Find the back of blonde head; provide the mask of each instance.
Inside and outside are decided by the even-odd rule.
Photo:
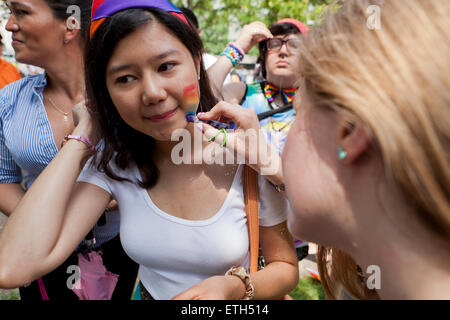
[[[417,217],[426,228],[450,243],[450,1],[436,0],[409,0],[405,1],[391,0],[378,1],[372,0],[347,0],[337,13],[326,18],[322,26],[313,31],[306,41],[305,53],[302,59],[303,73],[308,93],[316,105],[328,105],[356,116],[371,129],[376,144],[384,161],[387,175],[392,176],[404,194],[405,198],[416,207]],[[361,298],[368,297],[368,290],[350,289],[351,293]],[[369,24],[380,12],[381,24],[372,31]],[[324,260],[331,250],[322,247],[320,260]],[[326,288],[329,295],[333,297],[333,290]],[[326,267],[321,266],[326,279]],[[355,268],[355,264],[349,260],[348,264]]]

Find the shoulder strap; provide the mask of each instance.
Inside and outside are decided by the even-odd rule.
[[[42,299],[42,300],[47,301],[49,300],[49,298],[44,285],[43,282],[42,278],[40,278],[39,280],[38,278],[38,283]]]
[[[244,105],[245,102],[247,98],[249,88],[249,84],[245,84],[246,87],[245,92],[240,102],[241,107],[243,105]]]
[[[252,169],[248,165],[244,166],[243,179],[244,192],[245,210],[247,218],[247,223],[249,236],[250,248],[250,273],[255,273],[258,269],[259,241],[259,228],[258,205],[258,173]]]

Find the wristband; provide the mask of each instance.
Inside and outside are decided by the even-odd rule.
[[[245,56],[245,55],[242,50],[241,50],[234,44],[230,43],[221,54],[221,56],[225,56],[230,59],[233,64],[234,67],[238,64],[242,62]]]
[[[231,46],[235,48],[235,49],[239,51],[240,55],[244,58],[246,54],[244,50],[239,46],[235,43],[233,42],[228,45]]]
[[[95,148],[88,138],[85,136],[79,136],[67,135],[63,140],[62,145],[61,143],[61,148],[70,140],[75,140],[84,143],[90,150],[94,152],[95,150]]]
[[[227,57],[232,63],[233,67],[236,67],[238,63],[236,59],[228,52],[223,51],[220,55],[223,56]]]
[[[247,272],[246,268],[242,267],[233,267],[228,271],[227,271],[225,275],[228,276],[235,276],[241,279],[243,282],[246,288],[246,292],[244,298],[241,300],[253,300],[254,296],[254,287],[251,280],[250,276]]]

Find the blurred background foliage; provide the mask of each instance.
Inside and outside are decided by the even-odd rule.
[[[318,24],[327,5],[336,0],[171,0],[174,4],[180,7],[187,7],[194,11],[199,18],[200,26],[203,31],[202,37],[207,51],[212,54],[220,54],[230,40],[236,40],[240,30],[244,25],[258,20],[264,22],[267,26],[283,18],[295,18],[310,26]],[[0,21],[4,22],[8,17],[9,10],[6,7],[4,0],[0,1]],[[257,53],[254,49],[251,53]]]
[[[230,40],[235,40],[243,26],[257,20],[269,25],[283,18],[294,18],[299,20],[310,26],[319,24],[322,16],[328,4],[335,2],[332,0],[173,0],[174,4],[180,7],[187,7],[194,11],[199,18],[200,26],[203,31],[202,38],[205,44],[207,52],[214,54],[220,54]]]

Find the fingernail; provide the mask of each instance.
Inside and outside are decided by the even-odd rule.
[[[206,113],[198,113],[197,116],[200,117],[204,116]]]

